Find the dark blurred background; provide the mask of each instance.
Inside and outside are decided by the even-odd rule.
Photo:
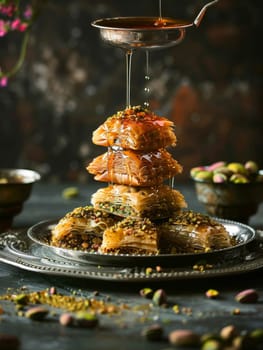
[[[85,168],[89,161],[106,150],[91,143],[92,132],[109,116],[125,107],[126,97],[125,55],[122,50],[105,44],[100,39],[98,29],[92,27],[91,22],[97,18],[123,16],[159,16],[159,0],[96,0],[48,1],[33,28],[25,62],[18,74],[10,80],[8,86],[0,89],[0,167],[18,167],[35,169],[42,174],[42,181],[62,182],[67,181],[89,182],[91,178]],[[182,181],[188,180],[190,168],[201,164],[208,164],[218,160],[237,161],[256,160],[263,168],[262,74],[262,54],[260,49],[262,26],[262,0],[221,0],[216,6],[209,8],[199,28],[188,28],[185,40],[178,46],[150,53],[150,63],[149,100],[151,109],[175,122],[178,145],[172,152],[174,156],[184,167],[184,172],[175,180]],[[132,57],[131,105],[140,105],[145,101],[145,52],[137,51]],[[173,0],[162,0],[162,16],[178,18],[194,19],[206,1],[192,0],[177,1]],[[11,66],[18,56],[20,40],[7,38],[0,38],[0,66]]]

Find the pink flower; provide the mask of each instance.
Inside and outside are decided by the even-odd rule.
[[[0,19],[0,37],[3,37],[7,32],[8,27],[6,22],[5,21]]]
[[[24,16],[27,20],[31,19],[32,15],[32,7],[29,5],[28,4],[24,12]]]
[[[17,30],[21,32],[25,31],[27,28],[28,24],[24,22],[20,22],[22,21],[18,18],[17,18],[12,21],[11,26],[12,30]]]
[[[0,13],[6,16],[11,17],[13,16],[16,10],[16,8],[15,4],[11,4],[9,5],[0,5]]]
[[[6,87],[8,82],[8,78],[5,76],[4,76],[0,78],[0,87]]]

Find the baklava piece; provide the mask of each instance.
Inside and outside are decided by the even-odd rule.
[[[84,207],[79,207],[68,213],[64,216],[52,230],[50,244],[54,246],[62,248],[83,250],[90,251],[97,251],[102,241],[102,236],[105,229],[113,225],[121,219],[102,211],[94,209],[91,205]]]
[[[176,136],[174,132],[174,123],[166,118],[157,116],[152,112],[139,106],[127,108],[110,117],[100,126],[94,131],[92,140],[94,144],[109,147],[115,146],[127,149],[150,151],[176,145]]]
[[[231,238],[224,225],[206,215],[205,215],[191,211],[182,211],[159,226],[161,232],[160,245],[161,251],[165,253],[192,253],[207,252],[227,248],[233,245]]]
[[[187,205],[182,194],[178,191],[173,189],[167,185],[162,185],[155,187],[134,187],[122,185],[109,185],[108,187],[102,188],[93,194],[91,198],[91,202],[95,208],[120,216],[127,217],[140,218],[147,217],[153,220],[166,218],[171,216],[182,208],[185,208]]]
[[[131,186],[156,186],[182,172],[182,167],[172,156],[166,149],[160,149],[156,151],[147,153],[137,151],[125,150],[109,151],[97,157],[88,165],[87,169],[91,174],[95,175],[95,180],[99,181]]]
[[[99,249],[99,252],[103,253],[126,254],[149,255],[154,255],[158,254],[159,233],[157,228],[148,218],[141,219],[126,218],[109,228],[104,231],[102,244]]]

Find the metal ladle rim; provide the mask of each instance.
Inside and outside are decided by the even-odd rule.
[[[158,22],[159,17],[146,17],[140,16],[134,17],[130,17],[118,17],[104,18],[93,21],[91,25],[98,28],[107,30],[130,31],[137,31],[141,32],[146,31],[158,31],[175,30],[190,27],[194,25],[194,23],[186,20],[179,20],[167,17],[161,19],[163,22],[174,23],[172,24],[168,24],[160,26],[156,25],[155,27],[153,23]],[[133,22],[141,23],[145,24],[145,22],[153,24],[152,26],[146,27],[141,24],[141,26],[136,27],[133,25],[128,25],[128,23]],[[120,22],[127,24],[120,27]]]

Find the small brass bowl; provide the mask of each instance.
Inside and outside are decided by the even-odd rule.
[[[248,223],[250,217],[257,213],[260,203],[263,202],[263,182],[237,183],[239,184],[231,183],[215,183],[208,181],[192,178],[195,184],[195,188],[198,200],[204,205],[208,214],[214,216],[244,223]],[[259,170],[261,174],[263,174],[263,170]]]
[[[33,184],[40,179],[40,175],[36,171],[24,169],[9,169],[0,169],[0,232],[11,228],[14,216],[18,214],[22,211],[23,204],[30,196]]]

